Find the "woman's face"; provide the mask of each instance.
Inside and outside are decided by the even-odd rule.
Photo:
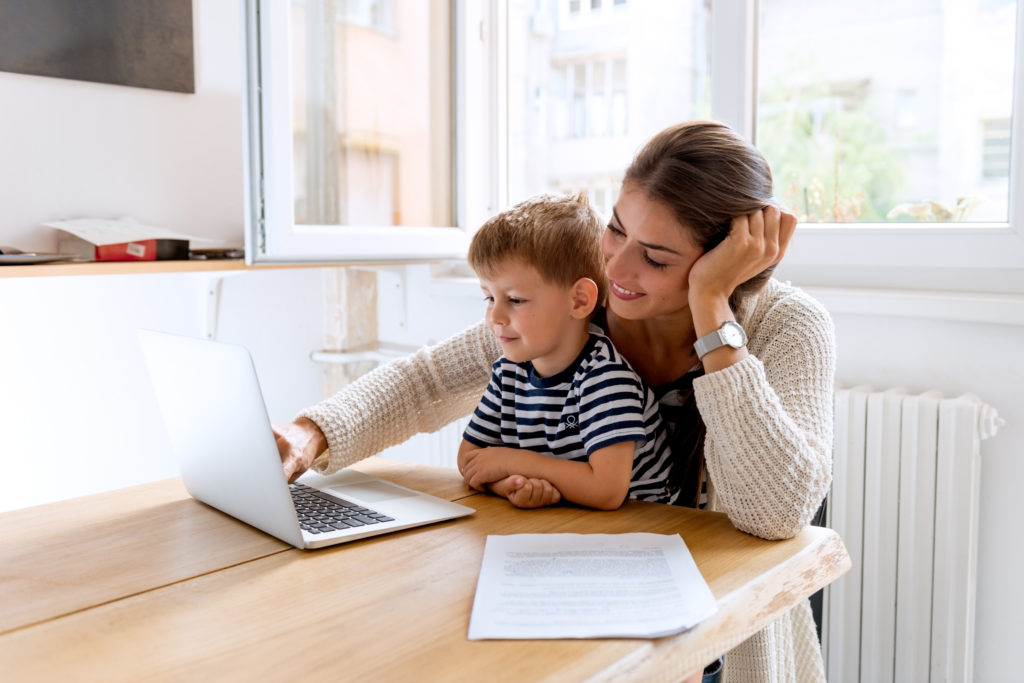
[[[684,227],[664,204],[649,199],[642,190],[625,185],[614,209],[612,218],[602,237],[602,245],[609,282],[608,308],[621,318],[638,320],[672,315],[688,307],[688,277],[691,267],[704,252],[691,241],[689,229]]]

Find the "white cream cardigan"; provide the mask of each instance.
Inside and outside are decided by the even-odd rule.
[[[835,352],[833,321],[821,305],[798,288],[771,279],[761,292],[747,301],[737,315],[748,334],[749,357],[723,370],[698,378],[694,383],[698,408],[707,428],[705,454],[709,484],[709,509],[725,512],[738,529],[770,540],[792,537],[811,519],[830,486]],[[492,362],[500,355],[500,347],[482,322],[444,341],[372,371],[332,397],[300,413],[320,425],[330,448],[314,464],[319,471],[331,472],[399,443],[420,432],[431,432],[473,411],[489,379]],[[751,681],[824,681],[821,653],[809,604],[805,602],[728,652],[725,662],[725,679],[728,683]]]

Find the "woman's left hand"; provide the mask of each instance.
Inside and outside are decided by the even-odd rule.
[[[795,215],[775,205],[770,205],[759,211],[733,218],[728,236],[718,245],[701,256],[693,265],[689,274],[689,289],[691,306],[695,297],[723,297],[727,300],[738,286],[781,260],[796,229],[797,220]]]

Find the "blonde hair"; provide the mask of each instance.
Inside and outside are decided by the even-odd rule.
[[[517,259],[533,267],[547,283],[568,287],[581,278],[591,278],[598,287],[598,304],[604,303],[608,287],[604,259],[600,243],[604,225],[603,219],[590,205],[585,192],[574,195],[543,194],[523,201],[487,220],[473,237],[468,254],[468,263],[480,276],[492,275],[501,264]]]

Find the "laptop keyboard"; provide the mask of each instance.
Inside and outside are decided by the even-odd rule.
[[[318,534],[392,521],[394,519],[376,511],[299,483],[290,484],[293,502],[298,515],[301,528],[312,534]]]

